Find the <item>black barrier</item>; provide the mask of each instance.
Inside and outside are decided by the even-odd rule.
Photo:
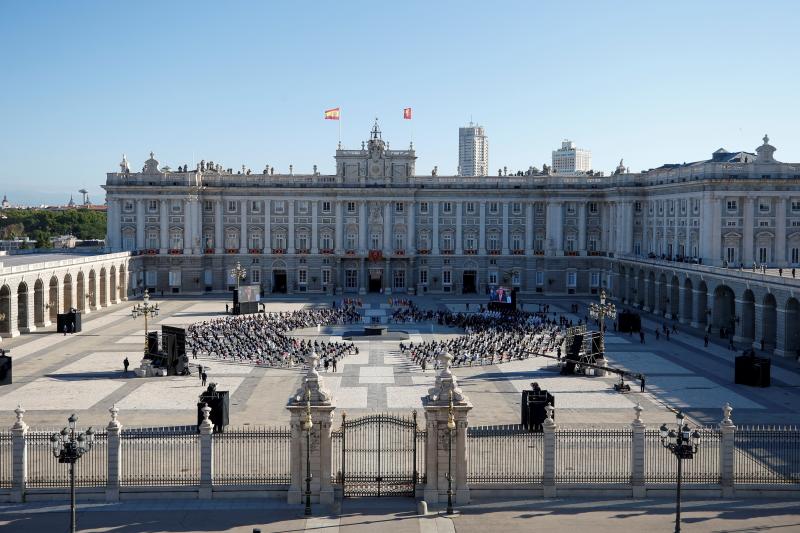
[[[768,387],[771,383],[771,361],[769,358],[757,357],[752,349],[741,356],[735,358],[734,380],[735,384],[741,384],[758,387]]]
[[[205,403],[211,408],[210,419],[214,427],[214,432],[217,433],[223,432],[225,427],[229,424],[229,391],[216,391],[216,383],[211,383],[206,391],[201,394],[197,404],[198,410],[198,427],[203,420],[203,414],[202,409]]]
[[[0,386],[4,385],[8,385],[12,384],[12,360],[10,356],[5,355],[6,350],[2,350],[2,355],[0,355]]]
[[[521,404],[521,424],[526,430],[534,432],[541,432],[543,424],[546,418],[546,405],[554,406],[555,401],[554,396],[547,391],[538,389],[526,390],[522,391]]]

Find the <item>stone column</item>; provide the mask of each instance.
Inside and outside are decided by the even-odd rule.
[[[239,253],[244,254],[248,253],[249,244],[248,241],[247,226],[248,200],[240,200],[240,234]]]
[[[626,216],[624,229],[625,231],[624,254],[633,254],[633,245],[634,223],[635,214],[633,201],[628,200],[625,205],[626,206],[625,213]]]
[[[457,380],[450,368],[452,357],[449,353],[442,353],[439,358],[441,371],[436,378],[436,383],[423,400],[428,434],[426,448],[426,472],[427,480],[424,492],[424,499],[429,503],[447,502],[448,472],[452,474],[452,488],[455,503],[461,505],[469,503],[470,497],[467,481],[467,450],[466,443],[469,412],[473,406],[458,385]],[[448,428],[451,417],[454,429]]]
[[[776,312],[776,342],[773,354],[778,357],[795,357],[794,353],[789,354],[786,350],[786,342],[789,331],[788,333],[786,326],[786,317],[787,313],[785,307],[778,305]]]
[[[707,322],[705,314],[706,312],[706,296],[701,291],[693,290],[693,305],[694,307],[692,315],[691,327],[700,327],[701,324],[706,324]]]
[[[272,252],[271,220],[271,199],[265,199],[264,204],[264,254],[271,254]],[[271,280],[268,281],[271,283]]]
[[[744,326],[743,322],[744,318],[744,308],[748,303],[736,297],[735,302],[735,313],[736,317],[739,317],[739,322],[735,324],[735,332],[733,337],[733,341],[738,343],[743,342],[749,345],[755,340],[752,338],[747,338],[743,336],[743,330]]]
[[[183,240],[183,254],[187,255],[191,254],[193,238],[193,213],[192,200],[191,196],[187,196],[184,201],[183,218],[184,223]]]
[[[632,496],[635,498],[643,498],[646,496],[645,481],[645,434],[646,426],[641,419],[641,413],[643,409],[638,402],[634,407],[635,417],[631,424],[632,431],[631,452],[631,476]]]
[[[25,410],[19,404],[15,411],[17,420],[11,428],[12,446],[12,483],[10,496],[11,502],[20,503],[24,501],[27,481],[27,441],[26,437],[28,429],[28,425],[23,421]]]
[[[643,213],[642,214],[642,230],[641,255],[646,257],[650,251],[649,244],[650,240],[649,231],[649,201],[643,201],[642,204]]]
[[[144,200],[140,198],[135,200],[136,202],[136,249],[141,250],[145,248],[145,217]]]
[[[502,202],[502,224],[501,247],[501,251],[502,255],[509,255],[509,202]]]
[[[310,358],[308,371],[304,383],[289,400],[287,407],[291,414],[290,425],[292,432],[291,455],[291,482],[287,500],[289,504],[299,504],[304,502],[306,486],[307,466],[307,453],[310,461],[311,481],[311,498],[313,503],[330,504],[334,502],[334,492],[331,483],[332,421],[335,408],[331,394],[324,386],[322,378],[316,370],[319,358],[314,351]],[[310,416],[312,423],[310,436],[305,432],[304,421]],[[307,438],[310,442],[310,447],[306,446]]]
[[[744,263],[745,267],[752,264],[754,260],[754,199],[750,197],[745,197],[743,205],[743,245],[742,256],[739,262]]]
[[[752,346],[755,350],[761,350],[761,340],[764,335],[764,322],[763,324],[765,305],[755,302],[754,309],[755,319],[754,338]],[[765,342],[765,344],[765,350],[767,347]]]
[[[200,478],[199,499],[211,499],[213,487],[213,425],[209,417],[212,409],[205,403],[202,409],[203,419],[199,426],[200,436]]]
[[[556,443],[555,434],[557,426],[553,418],[554,408],[550,405],[545,406],[547,416],[543,424],[543,495],[547,498],[551,498],[556,496],[555,474],[556,454]]]
[[[106,501],[113,502],[119,501],[120,484],[121,476],[121,437],[122,425],[117,419],[119,409],[114,405],[108,410],[111,414],[111,420],[106,428],[107,440],[107,468]]]
[[[526,255],[533,256],[534,246],[534,232],[533,228],[534,216],[534,208],[533,203],[530,202],[525,204],[526,213],[525,226],[525,245]]]
[[[169,247],[169,200],[161,199],[160,202],[160,212],[159,216],[160,230],[160,254],[167,254]]]
[[[712,241],[713,237],[712,226],[713,207],[710,193],[704,193],[703,200],[701,207],[700,219],[703,223],[700,228],[700,255],[704,264],[708,265],[712,263]]]
[[[369,248],[367,229],[368,231],[367,206],[366,201],[359,201],[359,229],[360,233],[359,240],[359,254],[364,256]],[[365,282],[362,278],[361,282],[362,286]]]
[[[775,218],[776,223],[775,230],[775,251],[774,266],[781,267],[786,267],[788,264],[786,255],[787,251],[786,242],[786,198],[778,196],[775,208],[776,213]]]
[[[437,257],[440,253],[439,244],[439,201],[432,201],[433,212],[433,216],[432,243],[432,247],[431,254]]]
[[[463,255],[463,203],[460,201],[456,201],[456,222],[455,245],[455,255]]]
[[[586,202],[578,202],[578,241],[577,245],[579,254],[583,256],[586,255]]]
[[[721,261],[721,203],[720,199],[715,199],[713,203],[712,216],[708,219],[703,220],[703,224],[708,224],[712,226],[712,234],[711,251],[712,255],[710,265],[720,265]]]
[[[223,209],[224,207],[222,199],[217,199],[214,206],[215,222],[215,229],[214,246],[215,254],[220,254],[224,253],[224,240]]]
[[[8,306],[7,315],[5,319],[8,325],[8,331],[0,333],[0,337],[16,337],[20,335],[20,331],[18,328],[18,299],[17,286],[9,287],[10,291],[8,297]],[[73,276],[72,289],[73,294],[71,299],[75,307],[77,307],[77,303],[75,296],[76,276]]]
[[[288,202],[288,231],[287,254],[295,254],[295,220],[294,216],[295,212],[295,200],[291,199]]]
[[[687,309],[686,304],[686,298],[687,290],[682,284],[679,288],[679,315],[678,320],[680,324],[686,324],[690,321],[685,317],[687,317],[689,309]]]
[[[310,248],[311,254],[315,254],[315,255],[319,253],[318,230],[318,205],[319,203],[316,199],[311,201],[312,213],[312,223],[311,244]]]
[[[406,204],[408,211],[408,221],[407,230],[408,232],[406,242],[406,255],[410,256],[416,254],[416,231],[415,226],[416,206],[412,201]],[[415,284],[410,282],[409,278],[406,280],[411,284],[408,286],[415,286]]]
[[[343,244],[344,242],[344,226],[343,207],[343,203],[341,200],[337,200],[335,204],[336,227],[335,234],[335,253],[341,256],[344,252]]]
[[[391,210],[392,204],[389,200],[383,203],[383,252],[385,257],[389,257],[393,249],[391,240],[392,224]],[[388,275],[388,267],[386,273]]]
[[[479,205],[479,244],[478,242],[479,254],[481,256],[486,256],[486,236],[485,232],[486,222],[486,201],[481,201]]]
[[[644,290],[644,294],[640,295],[641,298],[644,303],[642,309],[644,312],[648,312],[655,307],[649,298],[650,292],[650,279],[646,276],[643,281]]]
[[[719,425],[719,429],[721,433],[721,440],[719,446],[719,467],[723,498],[730,498],[734,496],[734,486],[733,482],[735,449],[734,442],[736,428],[731,418],[732,408],[728,402],[722,407],[723,415],[723,419]],[[701,447],[700,453],[702,453],[702,442]]]

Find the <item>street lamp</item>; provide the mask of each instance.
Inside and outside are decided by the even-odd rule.
[[[600,294],[600,304],[592,303],[589,306],[589,313],[592,318],[598,320],[600,324],[600,336],[598,349],[602,359],[604,356],[604,340],[605,318],[617,319],[617,311],[615,305],[610,302],[606,303],[606,294],[604,289],[601,289]]]
[[[447,493],[448,497],[446,514],[453,515],[453,503],[452,498],[453,494],[452,487],[452,440],[453,432],[456,426],[453,411],[453,391],[450,389],[449,396],[448,419],[447,423],[448,435],[448,472],[447,476],[448,484],[448,488]]]
[[[677,472],[676,503],[675,533],[680,533],[681,492],[682,470],[682,461],[685,459],[692,459],[694,455],[698,451],[700,442],[700,434],[698,430],[691,431],[686,421],[682,412],[678,412],[676,416],[677,420],[677,429],[668,429],[667,425],[663,424],[659,430],[662,446],[670,451],[676,456],[678,464]]]
[[[236,280],[236,287],[238,291],[239,285],[241,280],[245,278],[247,273],[245,268],[241,264],[238,260],[234,267],[230,271],[231,276]]]
[[[310,400],[312,396],[307,384],[306,391],[306,409],[305,418],[303,422],[303,428],[306,432],[306,478],[305,505],[304,516],[311,516],[312,512],[311,507],[311,487],[310,485],[312,477],[310,466],[310,436],[313,425],[311,414],[311,405]]]
[[[74,413],[68,418],[69,428],[65,427],[60,432],[52,434],[50,439],[53,456],[57,458],[59,463],[65,463],[70,465],[71,524],[70,529],[71,533],[76,533],[76,504],[75,481],[75,462],[91,449],[94,443],[94,432],[91,427],[84,433],[75,434],[77,418]]]
[[[143,302],[134,306],[131,311],[131,315],[133,319],[137,319],[139,316],[143,316],[145,320],[145,338],[144,355],[148,356],[148,317],[152,316],[154,317],[158,316],[160,310],[158,304],[151,304],[149,298],[149,293],[146,288],[143,297]]]

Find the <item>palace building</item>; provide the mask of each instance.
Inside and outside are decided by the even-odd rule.
[[[778,290],[753,291],[754,284],[766,287],[773,283],[752,272],[754,265],[786,268],[800,264],[800,165],[777,162],[767,136],[754,152],[716,150],[707,161],[667,165],[639,173],[629,173],[622,163],[611,176],[563,175],[551,171],[503,176],[448,176],[416,174],[414,145],[405,150],[389,149],[376,123],[360,150],[336,150],[336,174],[277,174],[269,166],[261,173],[224,169],[218,164],[203,161],[194,169],[163,170],[152,154],[140,172],[133,172],[124,157],[119,171],[106,175],[109,252],[130,251],[142,257],[131,274],[130,286],[185,294],[225,290],[236,284],[229,272],[237,261],[248,269],[247,283],[260,285],[264,293],[393,294],[481,294],[496,285],[517,288],[521,295],[596,294],[601,287],[634,306],[697,324],[705,324],[715,297],[724,298],[724,310],[712,319],[717,325],[743,319],[745,302],[752,314],[781,312],[800,317],[800,307],[789,291],[782,302]],[[764,324],[746,334],[758,341]],[[741,288],[731,288],[731,277],[741,277]]]

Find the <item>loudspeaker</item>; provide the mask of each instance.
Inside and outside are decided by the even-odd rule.
[[[181,327],[162,325],[162,344],[164,343],[163,338],[166,334],[172,336],[175,340],[175,354],[180,357],[186,354],[186,344],[185,337],[186,339],[185,329]]]
[[[147,338],[148,354],[156,354],[159,352],[158,345],[158,332],[154,332],[147,333]]]
[[[575,360],[578,360],[581,347],[582,347],[583,343],[584,335],[574,335],[573,337],[571,346],[567,349],[567,358]]]
[[[197,405],[198,409],[198,427],[203,420],[203,416],[202,409],[205,402],[211,408],[210,419],[214,426],[214,433],[223,432],[225,427],[229,424],[229,391],[217,391],[212,397],[204,394],[200,396],[200,400]]]
[[[81,316],[80,312],[71,312],[69,313],[61,313],[57,314],[57,329],[59,333],[76,333],[81,331]]]
[[[4,356],[0,356],[0,386],[4,385],[8,385],[12,384],[12,361],[11,357],[3,355]]]

